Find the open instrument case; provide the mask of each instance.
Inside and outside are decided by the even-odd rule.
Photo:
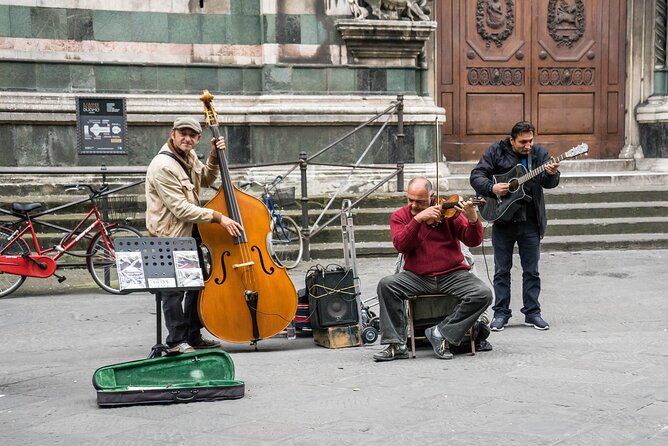
[[[234,365],[229,355],[221,350],[202,350],[189,353],[134,361],[105,366],[95,370],[93,377],[93,385],[97,391],[97,402],[100,407],[160,403],[182,403],[200,401],[207,401],[243,398],[245,391],[245,383],[234,379]]]

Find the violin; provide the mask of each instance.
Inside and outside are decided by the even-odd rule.
[[[440,223],[441,221],[455,219],[461,214],[461,210],[455,208],[460,202],[471,201],[474,206],[486,204],[486,199],[474,197],[466,199],[459,195],[455,194],[446,198],[434,199],[432,205],[436,205],[437,200],[441,211],[441,219],[436,224]]]
[[[222,213],[242,225],[243,231],[240,236],[233,237],[217,223],[198,224],[203,246],[207,246],[211,259],[211,272],[200,295],[199,304],[200,318],[205,328],[216,337],[231,342],[256,342],[282,332],[294,318],[297,310],[297,292],[284,266],[276,264],[271,247],[271,218],[268,210],[261,200],[234,187],[230,175],[224,150],[216,150],[222,183],[217,194],[204,206]],[[206,122],[216,140],[220,137],[217,115],[212,104],[213,96],[205,89],[200,99],[204,104]]]

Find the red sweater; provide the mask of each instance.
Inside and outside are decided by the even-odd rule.
[[[480,245],[483,239],[483,229],[480,219],[473,225],[469,224],[467,218],[461,213],[457,218],[445,221],[433,228],[426,224],[418,222],[410,213],[408,206],[405,206],[393,213],[390,219],[390,225],[393,244],[396,250],[404,255],[404,269],[419,275],[431,277],[462,269],[470,270],[470,266],[464,262],[464,257],[460,247],[460,241],[470,248]]]

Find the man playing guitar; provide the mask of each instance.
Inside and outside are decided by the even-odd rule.
[[[540,330],[547,330],[550,326],[542,318],[540,305],[538,301],[541,287],[538,264],[540,256],[540,241],[544,235],[547,222],[543,188],[555,188],[560,181],[559,163],[555,162],[544,147],[534,144],[535,128],[531,123],[523,121],[515,124],[509,137],[490,146],[470,174],[470,183],[478,194],[488,197],[486,209],[481,209],[481,215],[489,221],[493,221],[492,240],[495,267],[494,282],[495,299],[493,320],[491,326],[492,331],[502,331],[511,317],[510,300],[510,283],[514,246],[517,242],[523,273],[523,306],[521,311],[525,316],[525,324]],[[540,172],[523,183],[512,177],[538,167],[534,172]]]

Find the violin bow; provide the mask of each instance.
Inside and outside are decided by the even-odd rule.
[[[435,151],[436,173],[436,183],[435,187],[436,195],[436,201],[437,205],[440,201],[439,184],[439,163],[440,141],[440,135],[439,128],[438,115],[435,119]]]

